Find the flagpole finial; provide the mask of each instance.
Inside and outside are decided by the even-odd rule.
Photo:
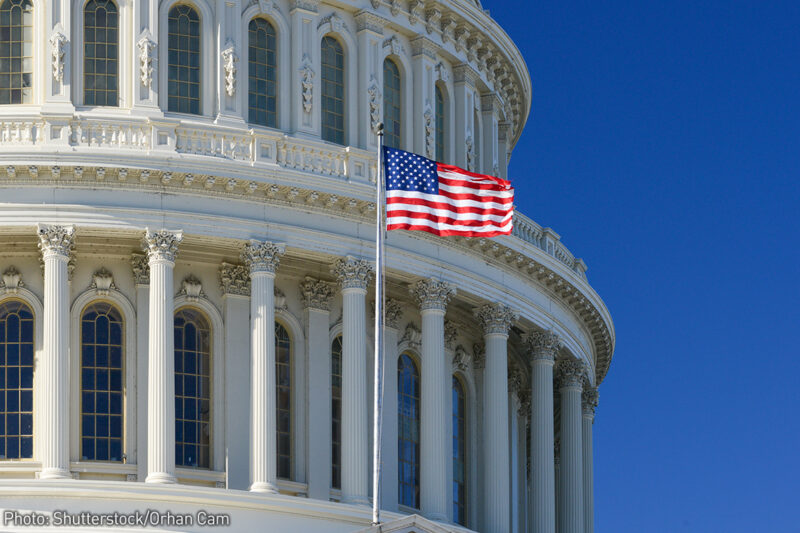
[[[379,136],[385,135],[384,134],[384,123],[382,122],[378,122],[375,126],[375,133]]]

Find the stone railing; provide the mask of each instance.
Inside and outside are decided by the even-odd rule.
[[[560,240],[560,236],[549,228],[543,228],[531,219],[519,212],[515,212],[512,235],[541,249],[571,269],[582,278],[586,279],[586,264],[580,259],[576,259],[573,255]]]

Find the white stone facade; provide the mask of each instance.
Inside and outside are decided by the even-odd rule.
[[[200,114],[168,111],[167,16],[176,1],[119,1],[118,106],[84,106],[84,2],[32,1],[32,83],[27,103],[0,106],[0,305],[21,301],[33,315],[32,451],[29,457],[8,458],[0,450],[0,508],[49,513],[56,509],[130,512],[139,511],[228,513],[233,531],[354,531],[370,529],[374,224],[377,140],[372,127],[383,118],[383,60],[388,57],[401,68],[402,148],[432,155],[436,134],[435,87],[445,93],[445,155],[448,162],[506,178],[508,158],[530,111],[531,86],[525,63],[511,40],[477,3],[467,0],[441,2],[364,0],[329,3],[317,0],[185,1],[200,13]],[[437,238],[418,232],[391,232],[387,238],[387,296],[382,499],[387,530],[592,533],[592,433],[597,387],[607,373],[614,347],[614,328],[609,312],[586,278],[586,265],[568,251],[557,234],[517,212],[512,235],[491,239]],[[83,459],[82,322],[85,310],[99,301],[114,308],[121,326],[121,459],[113,462]],[[207,468],[176,466],[175,312],[191,308],[207,320],[208,387]],[[248,123],[248,23],[263,16],[277,29],[277,128]],[[399,472],[398,357],[407,353],[419,368],[419,508],[400,505]],[[333,35],[344,48],[344,146],[322,141],[320,40]],[[452,376],[464,384],[464,520],[454,524]],[[332,469],[332,344],[341,335],[340,487],[334,488]],[[279,361],[275,323],[288,333],[288,361]],[[278,443],[283,424],[288,424],[288,446]],[[277,468],[279,447],[287,457],[284,472]]]

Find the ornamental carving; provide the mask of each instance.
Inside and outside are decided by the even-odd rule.
[[[560,387],[581,387],[586,371],[586,367],[582,361],[569,357],[559,360],[554,371],[560,384]]]
[[[58,24],[55,29],[49,40],[51,47],[51,61],[53,77],[57,82],[63,82],[64,78],[64,59],[67,40],[66,36],[60,31],[62,25]]]
[[[516,365],[512,363],[508,367],[508,385],[509,391],[518,394],[523,390],[524,375],[521,369]]]
[[[479,320],[486,335],[496,334],[503,335],[507,335],[512,323],[517,320],[518,316],[511,308],[503,304],[485,304],[474,310],[474,314]]]
[[[195,275],[190,275],[182,281],[182,287],[178,294],[180,296],[185,296],[189,302],[197,302],[202,297],[206,296],[203,290],[201,281]]]
[[[389,0],[390,8],[390,13],[395,17],[399,15],[400,11],[400,5],[399,0]]]
[[[390,328],[397,329],[402,318],[403,314],[403,306],[401,302],[395,299],[387,298],[385,302],[384,312],[385,314],[385,325]]]
[[[424,2],[420,0],[409,0],[409,23],[414,26],[421,19],[423,11],[424,6]]]
[[[423,116],[424,120],[425,142],[425,154],[427,158],[432,159],[434,158],[433,151],[433,113],[431,108],[430,101],[427,101],[425,110]]]
[[[0,289],[2,289],[6,292],[13,294],[17,294],[19,288],[23,288],[25,285],[22,280],[22,274],[13,266],[11,266],[5,270],[0,278]]]
[[[470,357],[466,350],[462,345],[458,345],[455,349],[453,357],[452,362],[454,368],[463,372],[466,372],[469,367]]]
[[[322,28],[324,25],[329,24],[329,29],[324,33],[333,32],[341,34],[346,33],[350,34],[350,30],[340,16],[335,12],[334,12],[326,16],[321,19],[318,25],[318,30]]]
[[[532,406],[530,393],[527,391],[519,391],[518,396],[519,401],[518,414],[519,416],[526,420],[530,419],[531,415],[531,410]]]
[[[103,267],[92,275],[92,282],[89,289],[96,291],[98,295],[107,296],[111,290],[117,288],[114,283],[112,273],[104,267]]]
[[[545,359],[553,361],[557,352],[561,349],[562,343],[558,335],[550,331],[546,331],[523,335],[523,341],[531,353],[533,360]]]
[[[267,241],[262,242],[252,239],[250,243],[246,244],[241,254],[242,261],[245,262],[249,269],[251,274],[261,272],[274,273],[278,266],[280,261],[280,257],[285,253],[285,246]]]
[[[273,292],[274,296],[274,305],[276,310],[288,310],[288,306],[287,299],[286,295],[279,288],[275,287]]]
[[[366,289],[373,275],[373,266],[368,260],[360,259],[350,256],[345,257],[337,260],[332,267],[331,271],[339,280],[342,289]]]
[[[396,35],[392,35],[392,36],[385,40],[383,44],[383,48],[389,48],[391,54],[396,55],[394,56],[406,55],[405,49],[404,47]]]
[[[445,44],[450,41],[454,41],[455,39],[454,33],[457,25],[456,21],[451,15],[447,15],[441,18],[442,43]]]
[[[326,311],[330,311],[330,302],[334,294],[334,289],[332,284],[321,280],[306,276],[304,281],[300,283],[300,287],[304,308],[316,309]]]
[[[426,31],[428,34],[432,34],[438,26],[442,15],[440,10],[435,8],[431,8],[426,11]]]
[[[377,80],[373,73],[370,77],[370,82],[368,86],[367,91],[369,98],[369,103],[370,125],[372,131],[376,131],[376,128],[381,119],[381,91]]]
[[[304,53],[299,70],[301,74],[300,76],[302,100],[303,100],[303,108],[305,113],[311,113],[313,102],[313,79],[315,74],[311,67],[311,60],[308,54]]]
[[[145,32],[137,43],[137,45],[139,52],[139,79],[142,86],[149,88],[152,84],[153,64],[153,58],[156,44],[150,37],[149,32]]]
[[[219,270],[219,274],[220,284],[223,295],[227,295],[250,296],[251,290],[251,286],[249,272],[248,268],[242,265],[231,264],[223,262]]]
[[[381,0],[370,0],[371,6],[375,9],[377,10],[379,7],[381,2],[379,1]]]
[[[473,140],[471,134],[467,136],[465,143],[466,147],[467,170],[474,171],[475,156],[474,151],[474,145]]]
[[[597,388],[587,385],[582,393],[582,407],[584,416],[594,417],[598,402],[599,397]]]
[[[131,260],[131,264],[133,272],[135,285],[149,285],[149,265],[146,254],[132,254]]]
[[[411,287],[410,292],[417,300],[422,311],[435,309],[436,310],[444,311],[451,298],[455,295],[456,291],[449,283],[432,278],[425,280],[421,280],[417,282]]]
[[[445,83],[449,81],[450,77],[449,75],[449,71],[445,65],[441,61],[435,66],[435,70],[437,74],[437,79]]]
[[[481,369],[485,368],[485,361],[486,357],[485,346],[483,343],[474,343],[473,346],[473,367],[476,369]]]
[[[38,245],[44,256],[49,254],[69,257],[74,247],[74,226],[47,225],[39,224],[37,227],[37,233],[40,240]]]
[[[422,341],[422,334],[420,329],[413,323],[409,322],[406,326],[405,330],[400,342],[406,342],[408,346],[415,349],[419,349],[421,345]]]
[[[449,320],[445,320],[444,325],[444,333],[445,345],[446,349],[450,350],[454,349],[458,334],[459,329],[458,324],[454,322]]]
[[[228,40],[227,46],[228,47],[221,52],[223,63],[225,86],[225,91],[228,96],[234,96],[236,91],[236,78],[237,70],[236,63],[240,60],[232,43]]]
[[[152,231],[148,227],[145,234],[143,244],[143,249],[148,255],[149,262],[158,261],[163,261],[174,262],[178,252],[178,246],[183,239],[183,235],[182,231],[171,231],[164,229]]]

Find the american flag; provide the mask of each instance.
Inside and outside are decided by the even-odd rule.
[[[512,226],[514,190],[508,181],[495,177],[474,173],[454,166],[442,164],[419,155],[394,148],[384,147],[384,163],[386,175],[387,229],[421,230],[441,236],[488,237],[512,233]]]

